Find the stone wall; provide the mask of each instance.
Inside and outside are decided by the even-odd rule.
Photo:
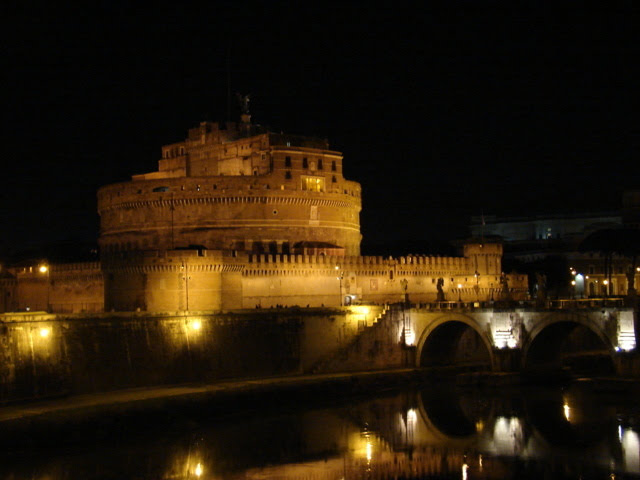
[[[300,180],[287,180],[276,172],[270,175],[250,177],[190,177],[129,182],[102,187],[98,193],[98,208],[101,219],[101,236],[99,240],[103,256],[118,251],[161,249],[202,245],[210,249],[283,252],[283,250],[293,251],[298,242],[319,242],[340,246],[350,255],[359,255],[361,239],[359,217],[361,202],[359,184],[339,178],[333,184],[330,175],[322,192],[301,190]]]
[[[307,371],[351,342],[380,312],[374,309],[355,307],[349,309],[266,309],[214,315],[66,315],[22,314],[0,315],[0,403],[63,395],[106,391],[123,388],[152,386],[190,382],[207,382],[227,378],[257,377],[301,373]]]
[[[319,307],[348,305],[354,303],[384,304],[405,301],[405,294],[412,303],[436,302],[437,296],[437,282],[441,277],[446,301],[476,302],[502,299],[504,288],[500,262],[501,247],[497,245],[465,247],[465,257],[446,257],[419,255],[400,257],[282,254],[251,254],[201,249],[160,251],[120,252],[110,255],[102,262],[49,265],[46,271],[40,271],[40,265],[7,269],[6,276],[0,279],[0,312],[15,311],[47,311],[55,313],[70,313],[112,311],[150,312],[199,311],[217,312],[247,308],[265,308],[281,306]],[[527,275],[505,275],[512,299],[525,300],[528,290]]]
[[[29,266],[11,267],[5,270],[5,276],[0,279],[0,312],[25,311],[47,311],[61,313],[99,312],[104,311],[104,281],[100,262],[90,262],[59,264],[53,265],[41,262]]]

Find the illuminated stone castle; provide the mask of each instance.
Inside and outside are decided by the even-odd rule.
[[[360,257],[360,235],[361,185],[344,178],[342,153],[330,150],[327,140],[268,132],[250,123],[246,112],[241,123],[203,123],[189,131],[187,139],[163,147],[158,171],[133,176],[131,181],[105,186],[98,191],[98,210],[101,220],[100,238],[101,264],[76,264],[80,274],[70,267],[50,266],[44,273],[36,266],[18,268],[0,284],[9,294],[3,311],[31,309],[72,312],[89,310],[124,311],[211,311],[282,306],[337,306],[353,303],[368,303],[456,301],[482,301],[525,297],[528,282],[525,275],[504,275],[501,269],[502,245],[489,243],[465,244],[462,258],[419,255],[398,258]],[[20,289],[20,278],[28,279],[30,287]],[[96,278],[102,278],[103,285],[96,287]],[[90,278],[90,288],[82,281]]]
[[[98,209],[101,219],[100,247],[103,254],[136,250],[166,250],[196,245],[211,250],[278,254],[317,253],[344,255],[359,255],[361,238],[359,220],[361,205],[359,183],[345,180],[342,174],[342,154],[329,149],[327,140],[264,132],[248,123],[216,123],[204,122],[190,131],[186,140],[163,147],[158,171],[134,176],[132,181],[103,187],[98,191]]]

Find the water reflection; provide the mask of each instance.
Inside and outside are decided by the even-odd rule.
[[[498,478],[611,478],[640,473],[640,439],[636,427],[639,418],[637,407],[618,403],[615,399],[600,397],[577,387],[565,390],[533,390],[502,392],[498,395],[476,391],[461,391],[452,386],[437,384],[419,391],[411,391],[332,408],[229,419],[192,417],[191,422],[165,425],[117,442],[52,451],[31,451],[5,455],[0,460],[0,478],[50,480],[114,478],[159,479],[373,479],[392,478],[415,479],[432,477],[458,479]]]

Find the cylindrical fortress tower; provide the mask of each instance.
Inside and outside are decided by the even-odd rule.
[[[358,183],[345,180],[342,175],[342,154],[329,149],[326,140],[265,132],[247,123],[222,125],[215,123],[205,122],[190,131],[186,141],[163,147],[158,172],[133,176],[131,181],[102,187],[98,192],[98,210],[101,220],[100,243],[102,254],[107,257],[114,252],[150,250],[170,250],[193,246],[216,250],[230,250],[266,253],[323,253],[334,255],[359,255],[361,238],[359,220],[361,205],[361,189]]]

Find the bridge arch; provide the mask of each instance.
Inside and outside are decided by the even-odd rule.
[[[522,364],[525,369],[532,369],[544,367],[559,368],[572,356],[591,354],[593,363],[599,363],[598,369],[603,369],[605,373],[612,373],[616,370],[613,356],[616,352],[614,341],[604,328],[587,315],[577,312],[569,312],[563,313],[553,312],[537,321],[529,333],[522,347]],[[577,344],[582,346],[576,349]]]
[[[416,399],[422,427],[420,432],[422,440],[458,448],[463,448],[477,444],[477,436],[479,432],[479,426],[487,423],[493,416],[493,404],[489,402],[478,402],[467,397],[463,398],[453,384],[444,382],[437,389],[426,388],[418,392]]]
[[[495,360],[493,352],[493,345],[489,333],[472,317],[458,313],[447,313],[427,323],[419,336],[416,354],[416,362],[418,367],[453,365],[462,363],[466,360],[476,363],[486,363],[493,370],[495,366]],[[470,347],[464,351],[460,349],[465,347]]]

